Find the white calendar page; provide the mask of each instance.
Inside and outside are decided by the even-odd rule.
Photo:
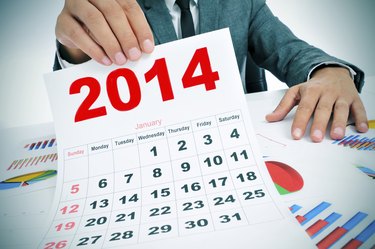
[[[310,241],[286,208],[279,205],[278,196],[259,154],[246,103],[231,41],[229,30],[226,29],[158,46],[151,55],[144,55],[140,61],[127,63],[124,67],[105,67],[92,62],[49,74],[45,77],[54,117],[59,157],[57,190],[49,222],[49,228],[39,245],[40,248],[225,248],[232,246],[239,248],[293,248],[308,248],[312,246]]]

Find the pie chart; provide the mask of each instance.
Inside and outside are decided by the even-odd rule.
[[[1,182],[0,183],[0,190],[4,190],[14,188],[20,187],[24,187],[32,184],[38,182],[54,177],[57,173],[57,171],[55,170],[48,170],[44,171],[40,171],[22,175],[11,178],[8,179]]]
[[[280,195],[284,195],[299,191],[303,188],[304,182],[302,177],[295,169],[288,165],[284,163],[276,161],[266,161],[265,163],[272,179]]]

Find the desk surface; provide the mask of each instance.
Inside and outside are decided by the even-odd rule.
[[[281,195],[289,207],[301,207],[295,214],[302,216],[321,203],[329,203],[330,207],[322,215],[328,212],[339,212],[343,217],[343,222],[359,211],[368,214],[366,221],[348,234],[348,236],[353,236],[366,226],[375,216],[375,207],[373,200],[373,194],[375,189],[374,180],[357,168],[361,165],[375,170],[375,151],[363,151],[335,144],[328,137],[320,144],[312,143],[307,135],[300,141],[291,140],[290,127],[292,120],[292,114],[287,116],[283,122],[273,123],[267,123],[263,117],[277,105],[283,94],[284,90],[251,94],[246,96],[253,123],[263,156],[265,161],[272,161],[281,162],[292,167],[301,175],[304,181],[303,188],[293,193]],[[1,203],[0,212],[0,248],[28,248],[28,244],[34,240],[44,229],[44,221],[47,217],[48,211],[53,198],[55,179],[45,182],[44,188],[34,189],[31,185],[23,192],[11,195],[0,192]],[[1,136],[9,144],[21,141],[54,135],[53,123],[3,130]],[[362,94],[363,101],[367,109],[369,119],[375,119],[375,76],[367,80],[367,86]],[[375,243],[375,236],[372,236],[367,245]],[[347,133],[354,133],[352,127],[347,127]],[[370,130],[368,136],[374,138],[374,130]],[[2,158],[9,158],[13,155],[10,153],[6,155],[2,154]],[[320,240],[325,233],[322,233],[316,240]],[[304,230],[311,223],[301,227]],[[336,224],[342,226],[342,222]],[[343,244],[337,243],[337,247]],[[23,238],[22,242],[18,238]]]

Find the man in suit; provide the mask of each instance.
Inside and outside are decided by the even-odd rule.
[[[194,21],[196,33],[203,33],[227,27],[230,29],[238,65],[242,76],[244,76],[245,66],[247,56],[249,52],[257,65],[270,71],[290,87],[276,109],[265,117],[270,122],[282,120],[294,106],[298,105],[291,130],[293,139],[299,139],[304,135],[309,119],[314,115],[310,133],[311,141],[318,142],[323,140],[331,115],[333,115],[330,136],[334,139],[340,139],[344,136],[346,124],[350,112],[354,119],[357,131],[365,133],[368,129],[366,113],[358,94],[362,87],[364,75],[362,71],[353,65],[333,57],[299,39],[271,13],[264,0],[190,0],[190,7]],[[81,63],[91,58],[104,65],[116,64],[123,65],[128,60],[138,60],[142,52],[151,53],[155,45],[179,39],[182,34],[178,23],[180,11],[174,0],[90,0],[84,1],[66,0],[65,5],[56,22],[56,37],[59,42],[58,57],[56,68],[69,63]]]

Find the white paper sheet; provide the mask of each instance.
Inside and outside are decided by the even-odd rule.
[[[324,223],[326,218],[333,213],[339,218],[323,228],[315,227],[317,233],[311,237],[314,244],[319,244],[320,248],[324,248],[320,242],[326,238],[333,242],[329,248],[341,248],[361,234],[364,229],[369,237],[359,237],[363,242],[360,248],[372,248],[375,244],[375,201],[374,197],[375,187],[374,179],[370,177],[359,169],[358,166],[364,166],[375,170],[375,152],[372,148],[370,143],[360,139],[364,138],[375,139],[375,132],[373,126],[366,134],[357,133],[352,125],[348,125],[346,129],[346,141],[334,141],[327,135],[324,141],[320,143],[312,143],[307,132],[301,140],[292,140],[290,133],[294,112],[293,110],[282,122],[268,123],[264,120],[264,116],[276,106],[284,93],[279,91],[248,95],[247,98],[249,110],[253,118],[253,123],[266,165],[269,161],[280,163],[294,169],[303,180],[303,185],[296,181],[296,177],[284,178],[284,184],[290,186],[294,182],[297,186],[291,186],[293,190],[280,196],[291,207],[295,205],[300,207],[292,215],[297,216],[305,216],[308,212],[313,210],[314,215],[300,226],[307,231],[316,222]],[[328,236],[338,227],[344,226],[353,216],[359,223],[349,222],[353,227],[345,233],[334,238]],[[368,112],[368,120],[375,120],[374,106],[370,104],[374,99],[373,95],[367,94],[363,99]],[[371,223],[373,227],[367,228]],[[319,209],[322,212],[314,212]]]
[[[151,55],[144,55],[140,61],[126,64],[125,70],[114,67],[104,67],[92,62],[45,76],[54,117],[56,133],[59,144],[59,173],[56,193],[51,215],[49,228],[38,247],[45,248],[71,248],[75,247],[102,248],[110,247],[145,248],[250,248],[293,248],[309,248],[314,246],[281,202],[261,158],[245,100],[228,29],[226,29],[158,46]],[[189,85],[195,80],[194,86],[184,87],[182,81]],[[116,83],[116,72],[127,77],[119,77]],[[93,77],[85,80],[78,80],[84,77]],[[198,75],[204,75],[204,81]]]

